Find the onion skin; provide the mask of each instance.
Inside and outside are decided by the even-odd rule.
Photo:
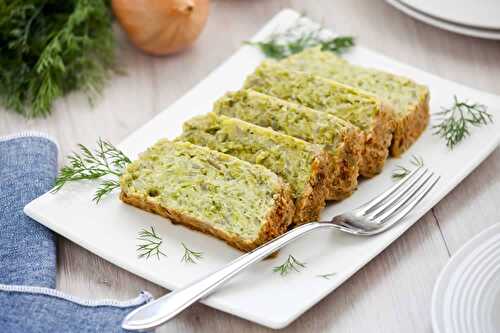
[[[180,51],[191,45],[196,39],[204,28],[207,20],[209,9],[209,0],[112,0],[112,5],[113,11],[123,29],[125,30],[132,43],[138,48],[149,54],[156,55],[166,55]]]

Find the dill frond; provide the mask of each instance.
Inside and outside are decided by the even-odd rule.
[[[112,177],[102,181],[99,186],[92,200],[98,203],[106,195],[120,186],[119,182],[119,178],[125,168],[131,161],[126,155],[110,143],[102,139],[98,139],[96,149],[92,150],[81,144],[78,145],[80,149],[80,153],[73,152],[68,158],[68,164],[61,169],[56,179],[52,193],[59,191],[66,183],[84,180],[95,180],[105,176]]]
[[[182,242],[181,241],[182,246],[184,249],[184,254],[181,260],[181,262],[196,264],[197,262],[203,258],[203,253],[201,252],[197,252],[190,249]]]
[[[120,188],[120,183],[118,179],[113,180],[109,179],[108,180],[104,180],[98,187],[92,199],[92,200],[98,204],[102,198],[106,196],[109,193],[118,188]]]
[[[162,238],[157,234],[151,225],[151,230],[143,229],[140,230],[139,235],[137,239],[140,243],[137,245],[137,249],[138,257],[147,259],[155,255],[159,261],[160,255],[165,256],[167,255],[161,251],[160,247],[163,242]]]
[[[433,134],[442,137],[446,142],[447,147],[452,149],[465,138],[470,135],[470,131],[471,127],[478,127],[486,125],[493,122],[493,115],[487,112],[487,106],[477,103],[473,103],[466,101],[459,101],[456,95],[454,99],[452,106],[448,108],[444,108],[441,112],[437,113],[438,120],[440,121],[438,124],[433,126],[434,132]]]
[[[335,272],[331,272],[333,273],[330,273],[318,275],[316,276],[327,280],[328,280],[332,277],[336,275],[337,273]]]
[[[354,37],[350,36],[326,37],[322,36],[323,28],[322,26],[312,29],[306,25],[301,17],[289,28],[281,32],[272,33],[268,38],[262,41],[254,42],[246,42],[246,44],[252,45],[258,47],[268,58],[281,59],[304,50],[311,47],[320,46],[323,51],[328,51],[340,54],[346,51],[355,45]]]
[[[291,272],[293,271],[300,272],[301,268],[305,268],[306,264],[299,261],[293,256],[289,255],[287,259],[282,265],[274,267],[272,272],[276,272],[278,273],[282,276],[286,276],[287,275]]]
[[[413,171],[408,167],[401,165],[397,165],[392,174],[392,178],[397,180],[401,179],[405,177]],[[412,155],[410,162],[411,165],[417,168],[423,166],[424,164],[423,158],[420,156]]]
[[[83,90],[91,99],[99,94],[110,75],[117,69],[115,53],[116,42],[112,29],[112,17],[109,1],[87,0],[69,0],[65,1],[49,0],[14,0],[0,2],[0,102],[7,108],[29,118],[48,116],[56,99],[76,90]]]

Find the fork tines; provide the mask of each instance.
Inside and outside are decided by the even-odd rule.
[[[422,166],[416,169],[391,188],[376,198],[361,207],[363,215],[373,223],[382,224],[386,223],[390,220],[398,221],[407,215],[426,195],[440,179],[435,173]]]

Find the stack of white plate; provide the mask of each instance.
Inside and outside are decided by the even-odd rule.
[[[482,232],[467,243],[455,254],[439,276],[433,293],[432,304],[432,318],[434,333],[500,333],[500,224],[496,224]]]
[[[500,0],[399,0],[386,0],[386,2],[403,12],[419,20],[442,29],[465,35],[482,38],[500,40]]]

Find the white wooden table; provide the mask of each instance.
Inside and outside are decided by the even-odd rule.
[[[90,108],[84,96],[76,94],[58,102],[54,114],[46,119],[28,120],[0,109],[0,135],[26,130],[46,131],[57,138],[61,146],[61,156],[65,156],[79,143],[92,145],[99,136],[116,143],[174,102],[238,48],[244,40],[250,37],[281,8],[292,7],[342,33],[355,34],[358,43],[384,54],[438,75],[500,95],[500,43],[461,36],[439,30],[405,16],[380,0],[304,1],[266,0],[217,0],[213,4],[207,27],[194,47],[182,54],[163,58],[148,57],[135,49],[121,35],[119,57],[127,71],[127,75],[113,78],[94,108]],[[338,289],[285,330],[291,332],[431,332],[430,311],[431,294],[437,276],[452,254],[471,237],[492,224],[500,221],[500,149],[498,149],[461,184],[403,236]],[[167,291],[105,261],[67,240],[60,238],[58,253],[58,288],[69,293],[94,299],[103,298],[127,299],[135,296],[139,290],[148,290],[158,297]],[[265,328],[204,306],[197,304],[159,330],[159,332],[264,332]]]

